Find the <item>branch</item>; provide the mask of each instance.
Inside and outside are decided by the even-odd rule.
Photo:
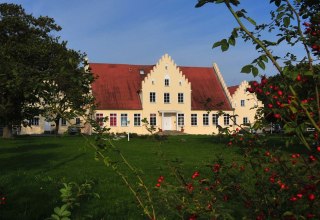
[[[272,54],[258,38],[257,38],[247,29],[231,6],[229,2],[225,2],[225,3],[227,7],[234,17],[240,26],[240,27],[253,41],[259,45],[266,54],[268,57],[272,62],[281,75],[283,74],[282,68],[280,66],[273,55]]]

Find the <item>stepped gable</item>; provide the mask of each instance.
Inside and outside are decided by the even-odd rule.
[[[229,92],[232,97],[233,95],[239,87],[239,85],[234,85],[236,86],[232,86],[228,87]]]

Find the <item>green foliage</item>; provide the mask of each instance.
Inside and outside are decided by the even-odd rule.
[[[1,80],[0,85],[0,123],[9,126],[16,125],[20,125],[23,120],[27,119],[31,119],[35,116],[42,114],[51,120],[57,121],[62,117],[68,120],[78,114],[82,114],[86,109],[85,107],[93,103],[93,99],[89,94],[90,86],[93,81],[93,76],[89,71],[85,71],[84,66],[86,65],[85,54],[67,48],[67,43],[55,35],[62,28],[56,24],[52,18],[41,16],[37,18],[30,14],[27,14],[21,6],[13,4],[0,3],[0,76]]]
[[[71,218],[71,210],[75,208],[80,206],[80,202],[85,198],[93,197],[100,198],[99,194],[95,193],[92,192],[92,185],[95,183],[91,181],[85,181],[84,183],[80,184],[80,185],[74,182],[67,183],[63,183],[63,187],[60,190],[61,195],[60,195],[63,205],[60,207],[56,207],[54,208],[54,212],[49,219],[52,220],[70,220]]]
[[[156,131],[156,127],[154,125],[150,125],[150,124],[147,119],[148,118],[144,118],[140,121],[144,124],[143,125],[146,129],[151,135]]]

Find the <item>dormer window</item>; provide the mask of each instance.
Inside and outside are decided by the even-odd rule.
[[[144,75],[145,73],[143,69],[140,69],[140,75]]]

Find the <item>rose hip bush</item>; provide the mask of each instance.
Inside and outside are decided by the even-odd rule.
[[[206,169],[196,170],[188,176],[174,175],[179,177],[179,184],[172,184],[164,179],[159,179],[155,186],[160,194],[158,201],[162,204],[168,204],[167,208],[183,219],[315,219],[320,219],[320,143],[319,139],[320,127],[319,77],[320,33],[320,4],[315,1],[305,0],[270,0],[270,4],[275,8],[271,13],[271,23],[258,24],[248,16],[246,9],[239,9],[241,0],[198,0],[196,7],[201,7],[207,3],[224,4],[235,19],[239,26],[234,28],[229,38],[216,42],[212,47],[220,47],[222,51],[228,50],[230,46],[235,46],[237,38],[241,37],[245,41],[251,41],[260,55],[249,64],[242,68],[242,72],[258,76],[260,71],[266,69],[266,63],[270,60],[279,74],[269,78],[260,74],[261,79],[250,83],[249,93],[255,93],[264,104],[252,128],[257,130],[263,128],[266,123],[274,122],[284,126],[284,137],[287,141],[276,147],[270,136],[240,132],[242,125],[234,132],[227,132],[229,138],[225,147],[239,147],[243,156],[241,160],[228,163],[223,158],[219,158],[208,165]],[[295,54],[288,53],[283,57],[284,61],[279,62],[280,57],[273,54],[273,48],[284,44],[294,47],[300,43],[305,51],[306,56],[299,60]],[[264,31],[275,33],[273,41],[262,38]],[[251,24],[254,30],[248,29]]]

